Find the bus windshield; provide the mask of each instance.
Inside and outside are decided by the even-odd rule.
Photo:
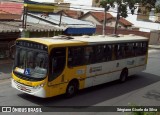
[[[14,72],[18,73],[25,76],[32,78],[45,78],[46,74],[47,74],[48,62],[48,57],[47,53],[45,53],[38,51],[30,50],[22,48],[17,48],[16,52],[15,65]]]

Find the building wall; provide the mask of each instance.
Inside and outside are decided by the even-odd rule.
[[[152,45],[160,44],[160,31],[152,31],[150,35],[150,40],[149,44]]]
[[[150,38],[150,32],[143,32],[136,30],[131,30],[119,28],[117,30],[117,34],[122,34],[126,35],[131,34],[135,34],[136,35],[145,37]],[[105,35],[106,34],[113,34],[114,30],[114,28],[112,27],[106,27]],[[97,26],[96,30],[96,34],[100,34],[101,36],[102,32],[103,27],[101,26]]]
[[[21,19],[21,15],[17,14],[0,14],[0,20],[20,20]]]
[[[13,48],[15,48],[14,45],[15,40],[20,37],[20,33],[18,32],[10,32],[6,33],[0,33],[0,62],[1,64],[4,63],[8,62],[11,58],[12,56],[13,58],[14,53],[15,53]]]

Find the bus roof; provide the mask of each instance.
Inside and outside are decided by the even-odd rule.
[[[101,35],[97,36],[78,36],[74,37],[62,36],[49,37],[37,38],[21,38],[17,40],[24,40],[31,41],[47,45],[60,45],[64,44],[68,46],[69,45],[82,44],[80,45],[93,44],[102,44],[106,43],[109,44],[118,43],[131,42],[146,41],[150,40],[148,38],[139,36],[131,35],[123,35],[118,37],[110,36],[106,36]]]

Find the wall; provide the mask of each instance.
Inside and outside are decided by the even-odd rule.
[[[150,35],[150,45],[153,45],[160,44],[160,31],[152,31]]]
[[[150,33],[148,32],[143,32],[136,30],[131,30],[119,28],[118,27],[117,34],[122,34],[126,35],[131,34],[135,34],[136,35],[145,37],[150,38]],[[112,27],[106,27],[105,35],[106,34],[113,34],[114,30],[114,28]],[[102,34],[102,26],[97,26],[96,30],[96,34]]]
[[[18,38],[20,37],[20,33],[18,32],[12,32],[2,33],[1,31],[0,36],[0,64],[7,63],[11,63],[11,57],[13,57],[14,53],[13,49],[12,51],[14,45],[14,41]]]

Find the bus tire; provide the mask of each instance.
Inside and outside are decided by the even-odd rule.
[[[127,77],[128,77],[128,69],[126,68],[124,69],[123,69],[120,75],[119,83],[120,82],[121,83],[125,82]]]
[[[77,93],[78,89],[78,83],[73,81],[71,81],[68,85],[66,91],[66,97],[68,98],[72,97]]]

